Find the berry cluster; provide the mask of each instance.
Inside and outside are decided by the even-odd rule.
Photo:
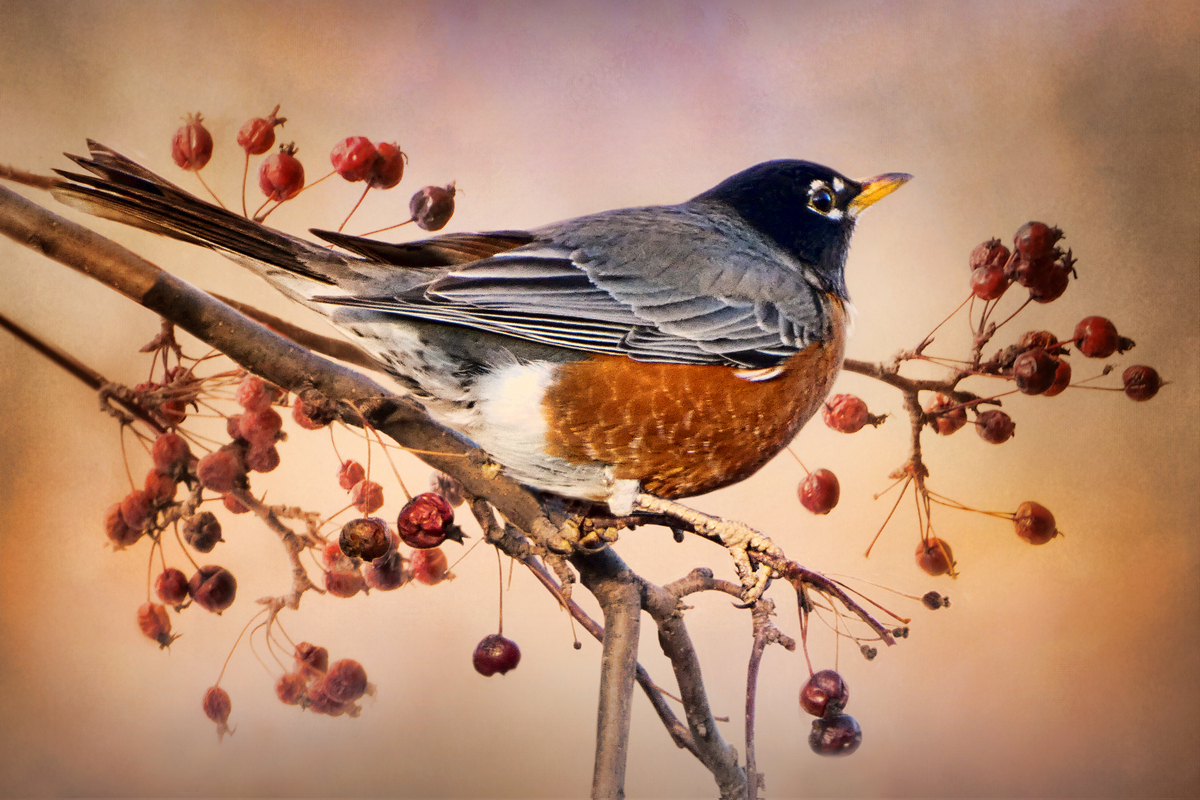
[[[813,723],[808,743],[816,754],[829,756],[847,756],[857,750],[862,740],[862,732],[857,720],[842,712],[849,700],[848,687],[838,671],[826,669],[813,673],[800,690],[800,705],[803,711],[818,718]]]
[[[293,669],[279,677],[275,687],[277,697],[281,702],[329,716],[358,716],[361,709],[356,702],[366,694],[374,694],[374,686],[368,682],[366,673],[359,661],[343,659],[330,664],[328,650],[324,647],[302,642],[295,647]]]

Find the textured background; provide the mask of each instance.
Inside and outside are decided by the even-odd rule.
[[[1004,521],[939,509],[933,522],[959,557],[960,579],[928,579],[912,565],[916,519],[906,503],[868,561],[860,555],[888,509],[871,499],[905,455],[900,420],[848,438],[814,425],[796,440],[801,457],[841,475],[844,502],[829,518],[811,518],[793,498],[800,471],[786,455],[740,486],[695,501],[699,508],[739,517],[772,534],[803,563],[919,594],[934,587],[952,596],[952,609],[934,615],[876,588],[872,593],[916,617],[910,638],[869,664],[845,646],[839,658],[866,741],[851,760],[811,756],[796,699],[804,659],[773,648],[763,670],[759,761],[770,796],[1194,796],[1199,790],[1197,702],[1198,345],[1200,22],[1194,3],[857,3],[440,4],[21,3],[0,0],[0,161],[45,173],[92,136],[193,187],[169,162],[169,138],[184,112],[203,110],[219,146],[205,177],[235,198],[241,158],[231,139],[242,121],[280,104],[312,178],[322,174],[331,143],[351,133],[400,142],[412,160],[400,190],[368,198],[350,229],[365,230],[399,220],[411,190],[457,178],[463,191],[450,231],[530,226],[609,207],[680,200],[761,159],[801,156],[858,176],[905,170],[917,179],[864,216],[849,263],[849,284],[860,315],[850,355],[878,360],[915,343],[965,296],[968,250],[1035,217],[1064,226],[1082,276],[1058,303],[1029,310],[1013,332],[1045,326],[1065,337],[1084,314],[1107,314],[1139,347],[1118,364],[1152,363],[1172,382],[1153,402],[1135,406],[1120,394],[1072,390],[1057,399],[1012,398],[1017,438],[994,448],[967,431],[927,446],[934,490],[984,509],[1011,509],[1026,498],[1051,506],[1067,536],[1039,549],[1022,544]],[[192,609],[175,622],[184,637],[163,654],[137,632],[133,614],[145,597],[147,544],[113,555],[99,527],[103,509],[127,491],[117,430],[79,384],[0,333],[0,794],[13,795],[572,796],[588,791],[599,647],[572,648],[566,619],[526,575],[516,574],[507,598],[505,630],[525,652],[517,672],[485,681],[470,670],[470,650],[495,624],[496,560],[480,548],[456,568],[457,582],[347,600],[311,596],[284,622],[290,633],[362,661],[379,690],[356,721],[303,714],[274,701],[273,680],[243,643],[221,682],[233,695],[236,735],[219,746],[198,706],[257,597],[281,591],[288,576],[276,542],[252,523],[231,523],[218,559],[240,578],[239,602],[220,619]],[[127,301],[8,241],[0,242],[0,309],[120,382],[142,381],[147,363],[135,350],[156,332],[156,320]],[[688,618],[726,736],[738,746],[749,623],[722,598],[699,598]],[[89,223],[188,280],[313,325],[320,324],[223,259],[99,221]],[[711,778],[671,742],[639,696],[628,782],[630,796],[712,796]],[[295,435],[283,446],[284,468],[254,483],[270,500],[339,508],[334,458],[323,435]],[[731,576],[725,554],[699,542],[676,546],[659,530],[624,536],[619,552],[650,579],[665,582],[702,563]],[[338,225],[358,189],[331,181],[274,215],[272,223],[292,231]],[[895,394],[851,374],[840,381],[880,410],[899,410]],[[819,667],[834,663],[833,634],[817,624],[811,650]],[[941,353],[959,353],[967,338],[960,322],[938,336]],[[670,674],[649,633],[642,659],[662,683]],[[794,602],[779,588],[780,626],[796,633]],[[427,471],[406,459],[401,473],[420,486]],[[1073,358],[1079,378],[1097,368]]]

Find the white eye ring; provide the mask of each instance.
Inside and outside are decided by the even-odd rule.
[[[830,187],[823,182],[815,182],[810,189],[809,198],[809,206],[822,215],[829,216],[836,210],[836,195]]]

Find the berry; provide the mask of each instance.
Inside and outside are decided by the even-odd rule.
[[[240,438],[244,439],[253,445],[264,447],[269,446],[278,440],[282,427],[282,416],[271,407],[256,411],[247,411],[240,415],[238,426]]]
[[[413,195],[410,201],[410,211],[413,219],[421,229],[428,231],[438,231],[446,225],[454,213],[456,189],[455,183],[452,182],[444,187],[426,186]]]
[[[185,124],[175,132],[172,141],[172,157],[177,166],[185,170],[198,171],[208,163],[212,155],[213,145],[212,136],[203,125],[201,113],[187,115]]]
[[[235,393],[235,399],[246,411],[262,411],[268,409],[274,400],[278,398],[279,394],[276,388],[266,383],[260,378],[254,375],[248,375],[239,383]]]
[[[197,478],[203,487],[222,494],[245,486],[245,471],[240,459],[234,450],[223,448],[202,457],[197,466]]]
[[[955,563],[950,546],[945,541],[935,537],[930,537],[920,542],[915,554],[917,563],[920,568],[931,576],[937,576],[948,574],[955,576],[954,567]]]
[[[352,460],[345,460],[339,469],[338,474],[338,481],[340,486],[344,489],[348,491],[361,481],[365,479],[365,471],[361,464]]]
[[[283,703],[291,705],[299,704],[306,693],[307,684],[303,676],[296,672],[285,673],[277,682],[275,688],[277,696]]]
[[[441,496],[452,507],[461,506],[465,500],[463,485],[454,477],[439,471],[434,471],[430,477],[430,487],[431,491]]]
[[[222,501],[225,508],[233,514],[242,514],[247,513],[251,510],[244,505],[231,493],[227,493],[222,496]]]
[[[353,597],[363,590],[365,584],[363,579],[358,571],[350,571],[332,570],[324,573],[325,588],[328,593],[336,597],[347,598]]]
[[[368,185],[372,188],[386,190],[394,187],[402,180],[407,155],[402,152],[396,144],[380,143],[375,146],[376,156],[365,179]]]
[[[943,596],[939,593],[935,591],[931,591],[924,594],[921,599],[923,604],[930,610],[937,610],[944,607],[948,607],[950,604],[949,598]]]
[[[452,577],[448,570],[448,559],[439,548],[415,550],[412,554],[409,567],[415,579],[421,583],[428,585],[435,585]]]
[[[1053,354],[1065,352],[1060,346],[1056,337],[1048,331],[1027,331],[1018,339],[1017,348],[1020,352],[1036,349],[1043,349]]]
[[[253,444],[246,452],[245,460],[248,470],[260,473],[267,473],[272,471],[280,465],[280,454],[274,445],[261,446]]]
[[[1056,524],[1053,514],[1043,506],[1035,502],[1027,501],[1020,505],[1014,515],[1013,522],[1018,536],[1031,544],[1038,545],[1045,544],[1058,535]]]
[[[356,660],[344,659],[336,662],[330,666],[321,683],[320,691],[333,700],[340,703],[350,703],[360,698],[367,690],[368,686],[366,672]]]
[[[329,664],[328,650],[324,647],[301,641],[296,647],[294,656],[295,660],[296,670],[306,681],[322,676],[327,671]]]
[[[308,693],[308,706],[313,712],[335,717],[348,712],[354,714],[354,704],[342,703],[334,700],[320,690],[320,682]]]
[[[1010,439],[1015,431],[1015,424],[1010,416],[998,409],[990,409],[976,414],[975,425],[979,436],[987,442],[994,444],[1000,444]]]
[[[1163,384],[1158,372],[1150,367],[1142,365],[1134,365],[1123,371],[1122,378],[1125,392],[1127,396],[1136,401],[1146,401],[1155,396]]]
[[[334,146],[330,156],[332,165],[339,175],[348,181],[353,182],[363,181],[370,175],[375,163],[378,153],[376,149],[366,137],[358,136],[353,136],[345,139]]]
[[[1073,261],[1069,252],[1062,258],[1055,261],[1035,278],[1026,284],[1030,291],[1030,297],[1038,303],[1047,303],[1053,301],[1062,295],[1068,286],[1070,277],[1074,274]]]
[[[854,433],[860,430],[871,421],[871,416],[865,402],[856,396],[849,394],[837,394],[825,402],[823,409],[823,418],[826,425],[833,430],[844,433]]]
[[[183,572],[175,568],[167,568],[156,577],[154,584],[155,592],[164,603],[177,607],[185,602],[189,594],[187,577]]]
[[[800,691],[800,705],[805,712],[818,717],[840,714],[848,702],[848,688],[839,673],[834,670],[825,669],[812,674]]]
[[[940,435],[950,435],[961,429],[967,422],[966,409],[951,398],[941,394],[937,394],[926,408],[925,412],[931,424]]]
[[[798,491],[799,498],[802,505],[813,514],[821,515],[828,514],[837,504],[840,498],[840,484],[835,474],[830,470],[822,468],[810,473],[801,484]]]
[[[183,535],[186,542],[200,553],[207,553],[212,551],[218,542],[223,541],[221,526],[215,515],[208,511],[202,511],[185,520],[183,526]]]
[[[1055,227],[1051,227],[1039,222],[1028,222],[1019,229],[1015,235],[1014,242],[1017,253],[1028,262],[1046,258],[1053,253],[1054,246],[1063,236],[1062,231]]]
[[[1002,266],[989,265],[980,267],[974,270],[971,275],[969,284],[972,292],[975,296],[983,300],[993,300],[1002,296],[1010,284],[1010,280]]]
[[[203,698],[202,707],[207,717],[217,724],[219,740],[227,733],[232,733],[227,724],[228,719],[231,712],[231,699],[226,691],[216,686],[208,688]]]
[[[286,122],[286,118],[276,117],[281,106],[277,105],[267,117],[251,119],[242,126],[236,137],[237,143],[248,155],[260,155],[268,152],[275,142],[274,127],[281,126]]]
[[[303,165],[295,156],[297,150],[294,144],[280,145],[279,151],[265,158],[259,166],[259,187],[267,199],[282,202],[295,196],[304,188],[305,176]]]
[[[139,607],[137,614],[138,625],[145,636],[159,643],[160,649],[165,648],[177,637],[171,635],[171,623],[165,607],[160,604],[148,602]]]
[[[846,756],[852,754],[860,746],[862,739],[861,728],[855,719],[848,715],[840,714],[835,716],[814,720],[809,737],[809,744],[813,751],[819,755],[834,756]]]
[[[1086,356],[1093,358],[1106,358],[1117,352],[1121,344],[1121,340],[1113,323],[1104,317],[1096,316],[1089,316],[1080,321],[1075,328],[1073,341],[1079,351]]]
[[[1048,388],[1041,395],[1048,397],[1056,396],[1064,391],[1069,386],[1071,378],[1072,372],[1070,364],[1064,359],[1058,357],[1054,380]]]
[[[130,528],[139,530],[144,528],[150,519],[151,511],[151,497],[145,490],[132,490],[120,503],[121,514],[124,521]]]
[[[404,506],[398,517],[397,526],[399,538],[406,544],[413,548],[424,549],[437,547],[447,539],[462,543],[462,531],[453,523],[454,513],[453,508],[441,495],[428,491],[413,498]]]
[[[392,549],[363,566],[363,576],[366,584],[369,588],[384,591],[394,590],[404,585],[414,576],[404,569],[404,560],[397,550]]]
[[[210,612],[219,614],[235,601],[237,583],[233,575],[223,567],[210,565],[201,567],[188,581],[189,592],[196,603]]]
[[[382,488],[378,483],[364,479],[355,484],[350,492],[351,503],[364,515],[373,513],[383,506],[384,502]]]
[[[390,533],[386,522],[378,518],[366,517],[352,520],[346,523],[341,530],[339,540],[340,549],[346,556],[371,561],[387,553],[390,545]]]
[[[516,667],[519,663],[521,655],[519,648],[515,642],[498,634],[492,634],[485,637],[476,647],[473,656],[473,665],[477,672],[486,677],[490,677],[496,673],[505,674]]]
[[[1035,349],[1024,352],[1014,361],[1012,371],[1014,380],[1019,391],[1025,394],[1033,395],[1042,394],[1053,385],[1057,374],[1059,360],[1043,349]]]
[[[121,550],[134,544],[145,533],[142,528],[131,528],[125,521],[121,511],[122,503],[115,503],[106,510],[104,523],[106,536],[113,544],[115,550]]]
[[[969,267],[973,272],[981,268],[995,266],[1003,268],[1010,257],[1010,251],[997,239],[992,239],[977,246],[971,253],[969,257]]]
[[[303,391],[295,400],[292,410],[292,416],[295,422],[302,428],[309,430],[315,430],[327,426],[338,416],[336,404],[318,391],[309,389]]]
[[[151,456],[156,470],[165,475],[178,479],[185,473],[188,465],[192,459],[192,454],[186,441],[178,434],[174,432],[167,432],[158,436],[151,450]]]
[[[151,505],[169,503],[175,499],[178,486],[176,480],[170,476],[160,472],[156,469],[151,469],[147,474],[144,483],[144,491]]]

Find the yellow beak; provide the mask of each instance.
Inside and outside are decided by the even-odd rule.
[[[862,188],[860,193],[849,202],[849,210],[851,214],[856,215],[864,209],[891,193],[910,180],[914,176],[903,173],[888,173],[873,177],[861,183]]]

